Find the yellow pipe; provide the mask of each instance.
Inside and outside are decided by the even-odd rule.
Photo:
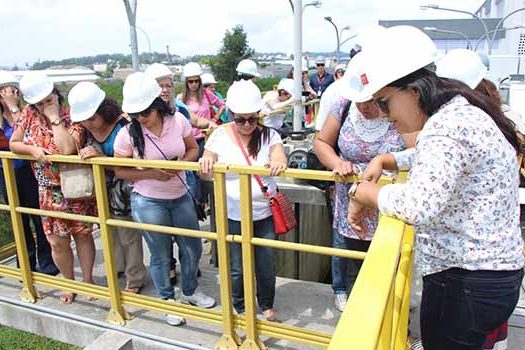
[[[9,205],[5,204],[0,204],[0,210],[4,211],[8,211],[10,210]]]
[[[37,209],[22,207],[16,208],[16,212],[24,214],[44,216],[73,221],[79,221],[86,222],[94,224],[99,224],[100,220],[95,217],[76,214],[62,212]]]
[[[0,247],[0,260],[2,260],[8,257],[10,257],[16,254],[16,244],[13,242]]]
[[[99,299],[110,300],[109,293],[107,287],[87,283],[68,279],[61,277],[52,276],[40,273],[33,273],[33,277],[36,284],[52,288],[64,290],[87,296],[94,297]]]
[[[16,268],[4,265],[0,265],[0,276],[1,276],[13,279],[20,280],[21,278],[21,272]]]

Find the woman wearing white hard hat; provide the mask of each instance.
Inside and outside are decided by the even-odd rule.
[[[122,112],[116,101],[106,98],[106,94],[95,84],[91,82],[80,82],[69,91],[68,98],[72,122],[80,123],[85,127],[87,136],[86,146],[79,151],[79,156],[83,159],[106,156],[113,157],[115,139],[119,131],[129,123],[122,115]],[[142,236],[138,231],[116,226],[113,230],[113,244],[116,262],[121,261],[121,266],[118,271],[124,271],[126,278],[125,291],[136,293],[142,288],[146,274],[146,269],[143,262]],[[118,178],[112,169],[106,169],[106,181],[110,211],[113,218],[124,220],[131,220],[131,209],[130,198],[132,187],[128,182]]]
[[[287,167],[287,162],[281,139],[278,133],[274,130],[258,124],[258,113],[263,107],[260,91],[251,80],[241,80],[233,83],[227,94],[227,105],[234,123],[221,126],[210,136],[205,146],[204,156],[200,160],[201,170],[204,175],[211,173],[213,165],[217,162],[227,164],[247,165],[247,161],[237,141],[239,139],[253,165],[264,166],[269,166],[272,176],[276,175]],[[275,295],[275,255],[273,249],[265,247],[255,247],[255,274],[257,282],[257,297],[259,305],[267,320],[276,320],[276,312],[273,307]],[[275,233],[272,216],[268,201],[263,193],[256,176],[252,176],[252,199],[254,236],[267,239],[275,239]],[[241,248],[239,244],[232,244],[230,248],[230,257],[232,281],[233,306],[239,314],[245,313]],[[229,174],[226,183],[228,218],[229,233],[240,234],[241,206],[239,188],[239,175]],[[271,177],[261,177],[260,180],[272,194],[276,192],[276,185]]]
[[[261,76],[257,69],[257,65],[256,62],[250,59],[242,59],[238,64],[236,68],[236,71],[238,75],[241,80],[250,80],[255,81],[256,78],[261,77]]]
[[[282,79],[279,83],[276,91],[270,91],[265,94],[263,98],[263,101],[265,105],[262,111],[264,115],[263,125],[276,129],[280,129],[282,126],[287,113],[286,111],[277,114],[267,115],[265,114],[275,111],[281,110],[291,106],[294,102],[293,96],[294,84],[293,79]]]
[[[429,37],[414,27],[400,26],[387,29],[383,40],[367,47],[365,65],[355,76],[362,81],[364,94],[372,94],[376,105],[395,125],[400,132],[421,131],[417,138],[415,155],[407,183],[382,186],[372,183],[355,183],[349,190],[349,222],[354,229],[362,235],[366,233],[362,224],[364,207],[377,207],[385,215],[392,215],[414,225],[416,236],[416,263],[423,276],[423,293],[421,307],[421,335],[425,349],[481,349],[487,334],[508,319],[517,303],[523,275],[523,245],[519,222],[518,185],[519,181],[517,157],[519,143],[513,127],[498,107],[460,82],[439,77],[425,67],[435,60],[437,50]]]
[[[123,109],[132,119],[131,125],[120,130],[114,144],[114,157],[150,160],[175,160],[192,161],[198,158],[198,148],[191,131],[191,126],[179,112],[172,114],[168,106],[159,96],[160,88],[155,80],[144,73],[139,72],[129,75],[123,87]],[[185,173],[181,171],[141,168],[115,168],[116,175],[121,178],[133,182],[133,192],[131,196],[132,218],[137,222],[199,230],[198,218],[192,197],[188,192]],[[175,236],[181,259],[182,283],[181,301],[206,308],[214,307],[215,300],[198,290],[197,271],[202,252],[201,240],[197,238]],[[172,256],[173,236],[151,231],[144,231],[143,236],[147,243],[151,254],[150,263],[150,271],[158,296],[165,300],[173,300],[175,296],[174,289],[170,282],[170,264]],[[184,324],[185,320],[181,317],[167,314],[166,323],[176,326]]]
[[[22,214],[22,220],[31,271],[37,271],[52,275],[56,275],[58,270],[53,261],[50,246],[45,236],[41,219],[39,215],[32,215]],[[21,96],[18,89],[18,79],[10,72],[0,71],[0,150],[9,151],[9,141],[13,133],[15,124],[21,115]],[[20,206],[39,209],[38,190],[38,186],[29,162],[26,160],[14,159],[15,175]],[[2,164],[0,164],[0,189],[6,204],[8,199]],[[30,219],[33,224],[36,234],[36,244],[30,224]]]
[[[221,94],[216,88],[217,82],[214,77],[212,73],[202,73],[201,78],[204,89],[208,90],[209,92],[213,94],[220,100],[224,103],[224,98]],[[219,114],[218,121],[221,122],[229,122],[228,115],[225,107],[220,115]],[[214,113],[217,114],[219,111],[219,107],[213,106]]]
[[[339,85],[340,96],[331,107],[330,111],[314,143],[314,150],[322,164],[340,176],[345,176],[362,173],[368,164],[376,155],[388,152],[400,151],[404,149],[404,143],[402,137],[390,122],[381,116],[378,110],[373,104],[370,96],[358,96],[361,84],[358,79],[353,78],[353,74],[346,75],[328,88],[322,98],[327,98],[329,91],[335,84]],[[351,184],[340,182],[335,184],[335,195],[333,215],[333,232],[332,247],[367,252],[378,222],[378,213],[374,212],[372,217],[366,217],[367,235],[361,238],[356,231],[351,228],[347,221],[348,205],[347,193]],[[353,286],[361,266],[362,261],[342,258],[333,256],[332,261],[332,287],[334,294],[334,304],[337,309],[342,312],[346,305],[347,297]],[[353,58],[354,62],[353,68],[356,69],[362,56],[359,54]],[[348,72],[352,73],[351,66]]]
[[[337,64],[334,70],[334,80],[336,81],[343,77],[345,73],[346,67],[346,65],[344,64]]]
[[[81,125],[71,123],[69,112],[62,104],[63,98],[47,76],[37,73],[29,73],[20,80],[20,88],[24,98],[28,104],[23,110],[13,133],[10,144],[12,151],[16,153],[30,155],[37,160],[31,163],[39,186],[39,203],[41,209],[83,215],[95,215],[96,211],[94,198],[84,199],[65,199],[60,187],[60,172],[58,164],[49,162],[47,156],[53,154],[71,155],[77,153],[77,145],[84,145],[84,129]],[[42,220],[45,234],[51,246],[53,258],[56,265],[65,278],[74,279],[73,262],[73,255],[70,245],[72,235],[74,238],[84,282],[93,283],[92,273],[95,256],[95,249],[92,233],[92,224],[49,217],[43,217]],[[68,292],[61,296],[61,301],[66,304],[72,303],[77,295],[73,293]]]

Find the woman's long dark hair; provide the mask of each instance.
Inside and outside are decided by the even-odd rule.
[[[115,123],[118,118],[122,115],[122,111],[116,101],[108,98],[103,100],[97,110],[96,114],[100,115],[106,124],[111,125]]]
[[[250,140],[247,146],[248,150],[248,154],[254,159],[256,159],[259,152],[261,148],[262,143],[268,143],[270,139],[270,128],[259,124],[257,128],[253,132]],[[229,120],[233,120],[235,116],[233,112],[229,111]]]
[[[143,159],[144,157],[145,145],[145,141],[141,126],[137,119],[133,118],[132,119],[129,129],[129,133],[131,137],[133,142],[133,146],[136,147],[138,153],[140,158]],[[167,103],[163,101],[160,97],[157,97],[146,110],[157,110],[159,114],[162,118],[167,117],[172,117],[173,114]]]
[[[419,104],[423,112],[429,117],[436,113],[440,107],[457,95],[461,95],[471,104],[481,109],[489,115],[494,121],[507,140],[515,149],[518,152],[520,148],[520,144],[514,127],[511,122],[507,119],[501,110],[500,106],[497,105],[488,98],[471,89],[466,85],[458,80],[441,78],[431,71],[425,68],[422,68],[387,85],[405,90],[411,88],[415,89],[420,95]]]

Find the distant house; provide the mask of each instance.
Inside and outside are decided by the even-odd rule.
[[[60,67],[56,68],[51,68],[43,70],[21,70],[12,72],[17,78],[21,79],[24,75],[36,72],[42,72],[46,74],[53,82],[67,82],[90,81],[94,81],[100,79],[93,70],[85,67],[79,67],[67,68]]]

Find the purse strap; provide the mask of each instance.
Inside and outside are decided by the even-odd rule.
[[[183,185],[194,201],[198,202],[194,196],[191,192],[188,186],[185,181],[184,182],[177,172],[175,174],[179,180]],[[146,135],[146,136],[151,142],[159,152],[165,159],[165,160],[169,160],[165,154],[160,148],[153,140],[149,135]]]
[[[245,147],[242,142],[240,138],[240,136],[237,130],[233,124],[230,124],[229,129],[230,127],[231,134],[233,134],[234,139],[237,145],[240,149],[247,163],[247,164],[251,166],[252,164],[250,160]],[[253,175],[259,186],[263,194],[268,198],[269,196],[267,187],[263,185],[261,178],[257,175]]]

